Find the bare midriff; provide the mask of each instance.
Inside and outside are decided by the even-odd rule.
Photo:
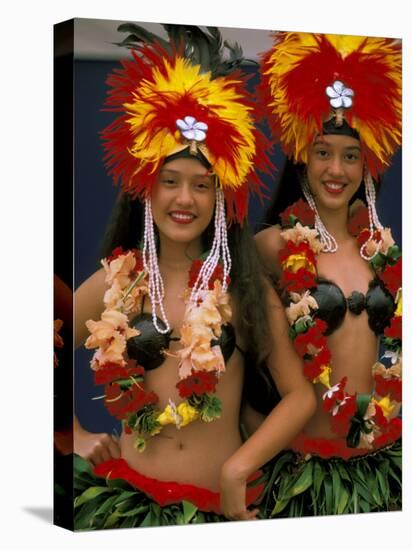
[[[226,372],[221,376],[215,395],[221,399],[223,412],[221,418],[208,423],[198,420],[178,430],[174,425],[165,426],[159,434],[149,438],[144,452],[139,452],[133,447],[137,435],[122,433],[120,442],[122,456],[130,466],[144,475],[160,480],[191,484],[214,491],[219,491],[219,481],[221,469],[224,463],[240,446],[242,442],[239,430],[239,413],[243,379],[243,358],[236,349],[226,366]],[[162,365],[156,369],[147,372],[145,376],[145,387],[147,391],[154,391],[159,397],[159,406],[162,410],[171,398],[178,405],[182,400],[175,386],[178,381],[178,359],[168,355]],[[169,351],[171,355],[180,344],[173,342]]]

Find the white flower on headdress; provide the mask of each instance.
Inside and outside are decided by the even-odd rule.
[[[193,140],[201,142],[205,140],[208,127],[206,123],[200,121],[198,122],[194,117],[190,116],[186,116],[183,121],[182,119],[176,119],[176,124],[179,129],[184,137],[189,140]]]
[[[330,103],[332,107],[336,109],[341,108],[350,108],[352,105],[352,97],[354,96],[354,92],[351,88],[346,88],[341,81],[336,80],[332,85],[326,88],[326,94],[330,99]]]

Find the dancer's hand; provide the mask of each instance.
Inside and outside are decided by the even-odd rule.
[[[260,509],[256,508],[249,510],[246,507],[246,478],[239,474],[234,467],[230,463],[226,463],[222,469],[220,483],[221,507],[222,512],[227,519],[234,520],[255,520]]]
[[[89,461],[94,466],[111,459],[120,458],[121,454],[120,450],[120,446],[117,438],[106,433],[92,433],[85,430],[75,421],[74,434],[74,452]]]

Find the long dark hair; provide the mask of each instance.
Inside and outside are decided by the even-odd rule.
[[[279,223],[279,215],[289,206],[300,199],[305,200],[301,186],[301,182],[306,169],[306,165],[302,163],[295,163],[290,159],[286,159],[277,184],[275,190],[272,201],[265,213],[262,224],[263,226],[259,230],[275,224]],[[351,199],[349,204],[354,203],[357,199],[366,204],[365,187],[362,180],[361,185]],[[378,196],[380,188],[380,179],[375,181],[375,189]]]
[[[240,330],[248,351],[257,357],[259,361],[268,355],[271,345],[270,333],[268,327],[265,295],[262,281],[263,274],[252,233],[246,221],[242,226],[236,223],[232,223],[228,230],[228,241],[232,262],[230,292],[236,301],[238,308]],[[101,258],[110,255],[113,249],[119,246],[128,249],[138,247],[143,235],[144,225],[144,205],[137,199],[133,200],[127,193],[121,193],[118,197],[113,209],[112,216],[103,239],[101,250]],[[214,233],[214,219],[202,235],[203,253],[211,248]]]

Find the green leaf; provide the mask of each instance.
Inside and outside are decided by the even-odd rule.
[[[334,508],[336,514],[337,512],[341,497],[344,491],[344,490],[338,470],[335,468],[334,464],[331,464],[332,482],[332,491],[334,499]]]
[[[276,504],[271,513],[270,517],[272,517],[284,510],[284,509],[288,504],[290,500],[290,497],[289,499],[277,500]]]
[[[369,502],[362,499],[360,499],[359,504],[361,512],[368,513],[372,510],[371,509]]]
[[[401,252],[398,246],[396,245],[394,245],[389,248],[387,252],[387,256],[391,261],[390,263],[393,265],[399,259],[401,255]]]
[[[219,398],[215,396],[207,395],[204,401],[204,403],[200,412],[200,416],[202,421],[206,422],[210,422],[220,417],[222,412],[222,404]]]
[[[297,334],[305,333],[308,329],[308,322],[305,320],[299,320],[295,323],[294,328]]]
[[[106,480],[107,486],[111,489],[117,489],[126,490],[130,489],[130,485],[125,481],[121,479],[108,479]]]
[[[325,474],[321,466],[317,460],[314,464],[313,478],[313,482],[316,500],[318,496],[320,489],[321,486],[325,476]]]
[[[85,473],[89,474],[90,477],[93,477],[90,463],[88,461],[76,454],[74,454],[73,459],[73,466],[74,470],[76,473],[76,475],[80,475]]]
[[[385,265],[386,261],[385,256],[384,256],[380,253],[378,253],[370,262],[374,269],[377,270],[381,268]]]
[[[104,501],[102,505],[95,512],[96,516],[104,514],[110,511],[113,507],[118,497],[118,495],[112,495]]]
[[[175,517],[175,521],[176,525],[184,525],[184,517],[182,512],[178,512]]]
[[[140,527],[145,527],[150,526],[152,525],[151,520],[152,522],[152,512],[150,508],[147,514],[144,519],[140,525]]]
[[[366,413],[369,404],[371,400],[371,395],[369,394],[358,394],[356,397],[356,402],[357,408],[356,415],[363,419]]]
[[[377,480],[382,497],[385,504],[387,505],[389,501],[390,492],[389,491],[389,487],[387,482],[378,468],[376,470],[376,474]]]
[[[139,494],[134,491],[122,491],[121,493],[117,495],[117,499],[116,504],[117,505],[123,502],[124,501],[130,499],[128,498],[139,496],[137,495]]]
[[[328,515],[333,513],[333,493],[332,482],[330,478],[329,477],[325,477],[324,483],[325,491],[325,513]]]
[[[196,513],[198,509],[197,508],[197,507],[190,502],[184,500],[182,501],[183,507],[183,515],[184,523],[187,524],[189,523]]]
[[[345,465],[337,460],[336,465],[339,471],[340,477],[341,475],[342,480],[348,481],[350,484],[352,481],[352,480],[348,472],[347,471]]]
[[[136,526],[138,519],[138,518],[134,516],[129,516],[131,517],[126,517],[119,525],[120,527],[125,528],[131,528]]]
[[[74,508],[76,508],[87,502],[94,499],[101,494],[109,492],[109,489],[104,487],[91,487],[88,489],[81,495],[75,499],[74,504]]]
[[[113,527],[118,523],[119,519],[119,515],[117,511],[115,511],[109,515],[104,524],[104,527],[102,528],[111,528]]]
[[[96,503],[94,501],[90,501],[85,503],[79,511],[75,514],[74,519],[74,530],[81,530],[90,529],[96,526],[93,525],[95,518]]]
[[[289,490],[290,496],[295,496],[302,493],[306,490],[312,485],[313,481],[313,465],[312,461],[306,463],[304,468],[302,472],[297,480]]]
[[[361,497],[360,504],[360,506],[363,499],[365,501],[372,505],[374,504],[374,500],[372,496],[369,488],[365,488],[362,484],[358,483],[357,485],[357,489],[360,497]]]
[[[350,498],[349,494],[343,485],[337,502],[336,514],[340,514],[344,513]]]
[[[353,486],[352,494],[353,512],[355,514],[359,512],[359,504],[358,493],[356,489],[356,486]]]
[[[395,471],[394,472],[393,468],[389,468],[388,474],[394,479],[396,480],[400,487],[402,487],[402,483]]]
[[[273,486],[281,470],[282,471],[284,467],[284,466],[292,460],[293,454],[290,452],[286,452],[286,453],[282,455],[279,459],[277,459],[267,486],[267,490],[268,489]]]
[[[136,508],[133,508],[127,511],[119,513],[119,517],[128,517],[140,515],[148,510],[149,506],[150,505],[143,505]]]
[[[205,522],[205,517],[203,513],[198,511],[198,512],[195,516],[192,522],[192,524],[200,524]]]
[[[151,525],[153,526],[157,526],[161,523],[160,522],[161,509],[159,505],[155,503],[151,503],[150,505],[151,513],[152,511],[151,518]]]

